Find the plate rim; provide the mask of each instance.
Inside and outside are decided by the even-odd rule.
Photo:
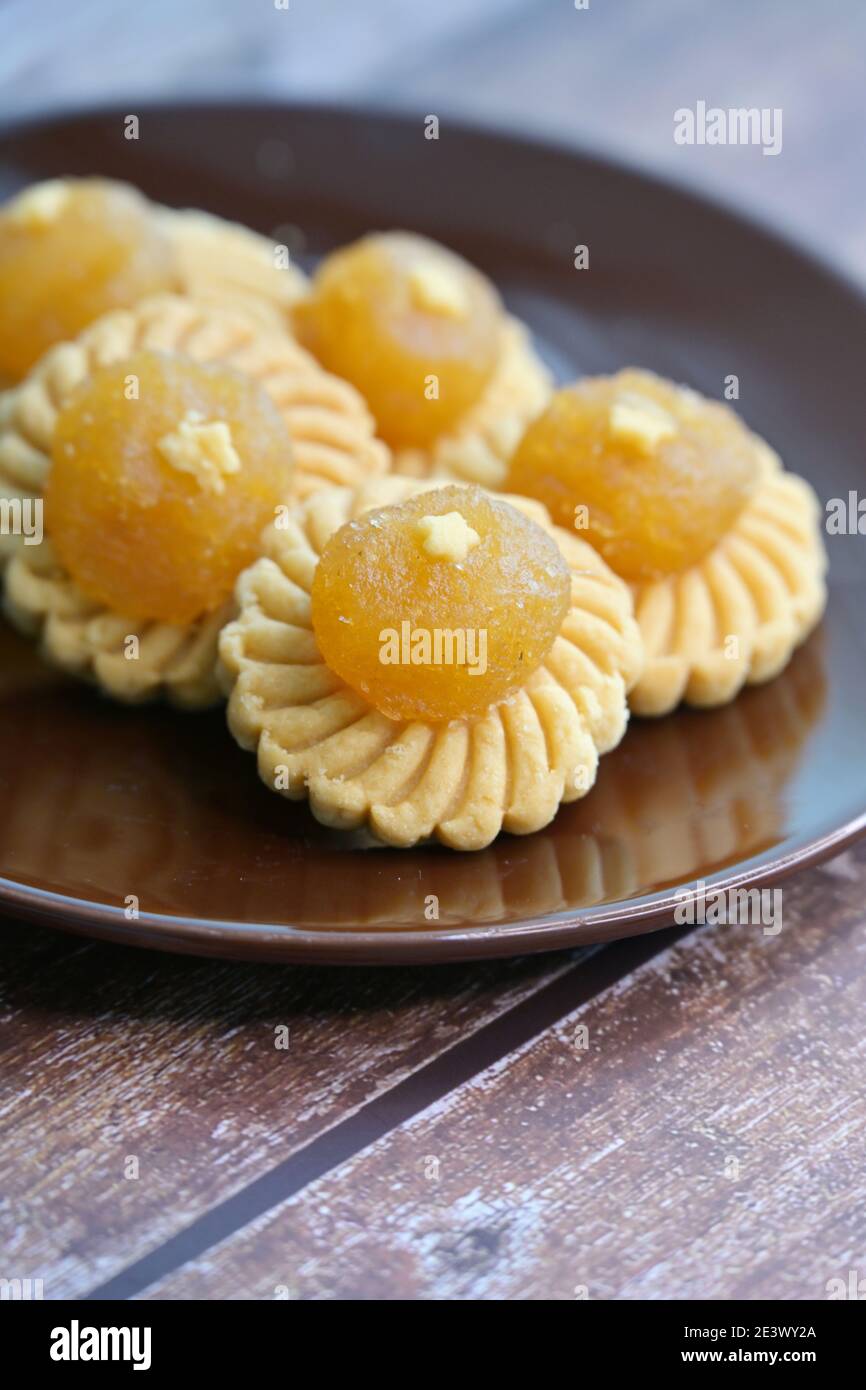
[[[247,960],[325,965],[393,965],[445,963],[559,950],[633,936],[669,926],[676,906],[697,899],[697,887],[688,882],[638,897],[500,922],[438,927],[434,930],[391,928],[345,930],[323,923],[312,930],[287,923],[249,922],[142,912],[131,922],[121,907],[42,888],[0,875],[0,912],[43,923],[77,935],[167,952]],[[537,129],[527,132],[509,125],[457,114],[448,124],[457,135],[520,146],[527,155],[550,153],[663,190],[780,247],[833,284],[866,313],[866,287],[845,264],[813,248],[806,239],[758,209],[677,177],[671,170],[642,166],[613,150],[595,148]],[[285,101],[243,94],[227,99],[208,92],[168,100],[127,98],[122,108],[115,100],[70,106],[61,104],[0,121],[0,140],[62,124],[104,119],[127,111],[169,117],[180,112],[241,112],[369,121],[400,128],[420,118],[415,107],[322,100]],[[721,891],[774,884],[807,867],[819,864],[866,835],[866,803],[864,808],[816,838],[809,837],[742,860],[702,880],[707,890]]]
[[[343,930],[322,925],[312,931],[288,924],[231,921],[142,912],[131,923],[122,908],[53,892],[0,877],[0,908],[74,934],[143,948],[202,956],[230,957],[241,960],[323,965],[363,965],[447,964],[461,961],[555,951],[632,937],[671,926],[675,908],[697,901],[698,886],[685,883],[631,900],[616,900],[581,910],[529,916],[513,922],[446,927],[432,931],[395,929]],[[758,855],[700,881],[707,891],[722,892],[751,887],[765,888],[832,857],[866,835],[866,809],[848,822],[766,864]],[[583,943],[579,933],[589,927],[593,936]],[[612,928],[598,935],[596,929]]]
[[[520,145],[528,152],[550,152],[585,163],[664,190],[699,207],[710,208],[715,215],[747,227],[754,234],[780,245],[856,298],[866,310],[866,281],[843,261],[813,247],[805,234],[777,220],[767,211],[735,196],[721,195],[668,169],[641,164],[615,149],[599,149],[538,128],[526,132],[508,123],[459,114],[447,117],[450,128],[458,135]],[[14,117],[0,118],[0,142],[14,135],[65,121],[85,121],[103,118],[134,108],[136,114],[169,115],[173,112],[275,112],[340,119],[367,119],[397,126],[420,119],[417,108],[407,103],[384,104],[311,98],[297,101],[240,93],[235,97],[222,97],[217,93],[202,92],[167,100],[149,96],[138,100],[132,94],[123,105],[111,99],[68,106],[62,103]]]

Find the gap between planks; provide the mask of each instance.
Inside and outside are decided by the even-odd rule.
[[[552,982],[369,1102],[156,1247],[83,1297],[90,1301],[131,1299],[291,1197],[495,1063],[499,1061],[614,984],[624,982],[631,973],[688,933],[691,928],[672,928],[591,949]]]

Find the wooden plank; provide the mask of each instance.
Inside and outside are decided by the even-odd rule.
[[[456,1299],[693,1298],[797,1299],[826,1296],[826,1280],[866,1266],[864,1227],[866,1112],[862,1018],[866,1004],[865,846],[820,869],[807,872],[783,887],[783,930],[775,937],[752,925],[706,927],[698,931],[291,1199],[146,1292],[152,1298]],[[586,1051],[577,1029],[588,1029]]]
[[[109,1277],[324,1132],[572,967],[571,954],[426,971],[293,969],[202,961],[84,943],[31,926],[3,923],[0,959],[0,1240],[7,1277],[40,1277],[47,1297],[77,1296]],[[277,1048],[277,1029],[288,1029],[289,1048]]]

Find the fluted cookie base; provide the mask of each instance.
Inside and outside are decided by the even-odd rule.
[[[229,726],[240,745],[257,752],[260,775],[268,786],[295,800],[308,797],[315,816],[326,825],[345,829],[367,825],[381,841],[404,847],[431,836],[456,849],[473,850],[487,846],[502,829],[525,835],[548,824],[561,802],[577,800],[593,785],[599,756],[620,742],[628,719],[626,695],[641,669],[642,650],[627,588],[586,544],[551,524],[544,507],[521,498],[505,498],[553,535],[572,571],[571,607],[546,661],[516,695],[477,719],[438,724],[394,721],[381,714],[330,670],[319,655],[311,622],[311,587],[318,559],[329,537],[347,521],[369,509],[400,501],[436,484],[389,477],[358,490],[325,490],[295,512],[287,529],[267,528],[263,557],[241,575],[236,591],[239,614],[220,637],[222,675],[229,698]]]
[[[302,271],[292,265],[277,265],[275,242],[242,226],[200,211],[158,208],[157,215],[174,253],[179,291],[200,302],[236,308],[254,316],[263,327],[289,331],[291,307],[306,293],[307,280]]]
[[[349,385],[325,373],[308,353],[286,335],[266,332],[248,315],[171,296],[159,296],[131,310],[108,315],[87,329],[76,342],[56,346],[0,404],[0,496],[39,499],[51,465],[51,451],[57,416],[72,392],[98,368],[146,349],[184,354],[196,360],[226,364],[257,380],[277,405],[290,431],[295,466],[290,501],[306,497],[327,483],[356,484],[389,468],[389,451],[373,435],[373,423],[360,396]],[[205,705],[220,698],[214,673],[217,631],[232,612],[231,603],[183,628],[130,619],[88,599],[55,557],[48,538],[40,545],[26,545],[22,536],[2,536],[0,560],[7,559],[5,605],[8,615],[21,629],[40,638],[45,656],[64,669],[95,681],[114,698],[135,701],[161,694],[183,705]]]
[[[733,527],[702,562],[683,573],[634,588],[635,610],[646,652],[645,668],[629,697],[632,710],[641,715],[663,715],[683,701],[695,706],[718,706],[731,701],[745,684],[758,684],[776,676],[819,621],[826,603],[826,558],[820,532],[820,507],[814,492],[803,479],[783,471],[777,457],[768,449],[765,456],[766,476]]]

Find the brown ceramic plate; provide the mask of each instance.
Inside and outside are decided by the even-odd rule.
[[[220,712],[203,716],[118,708],[43,669],[27,642],[0,630],[0,905],[75,931],[136,944],[212,955],[333,963],[449,960],[563,947],[646,931],[670,921],[678,887],[766,884],[841,847],[866,826],[866,764],[862,751],[866,650],[866,539],[853,535],[830,539],[832,598],[824,624],[779,679],[715,713],[683,712],[659,722],[635,721],[620,749],[603,760],[596,788],[539,834],[521,839],[504,835],[482,854],[461,855],[433,846],[401,853],[321,829],[303,807],[288,805],[258,784],[253,759],[232,745]],[[741,412],[826,499],[861,489],[866,428],[866,300],[842,278],[764,230],[682,191],[573,151],[448,125],[439,142],[424,141],[422,119],[311,108],[198,106],[142,110],[139,142],[123,139],[124,111],[54,118],[0,135],[2,196],[27,181],[70,172],[128,178],[165,203],[200,206],[279,235],[310,255],[371,228],[407,226],[450,242],[493,275],[561,378],[640,363],[719,397],[727,374],[739,376]],[[590,247],[590,271],[573,269],[575,244]],[[424,917],[429,897],[438,899],[438,921]],[[127,921],[124,904],[139,902],[139,919]]]

